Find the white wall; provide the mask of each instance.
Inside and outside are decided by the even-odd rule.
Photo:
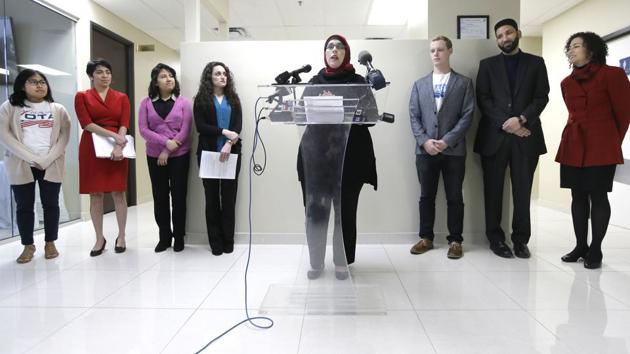
[[[559,165],[554,161],[562,131],[565,125],[568,114],[560,93],[560,81],[571,72],[563,50],[567,38],[573,33],[581,31],[593,31],[603,36],[628,26],[628,15],[630,11],[630,0],[586,0],[543,25],[543,54],[548,70],[550,86],[550,101],[541,118],[549,153],[540,158],[540,203],[563,210],[570,210],[570,190],[559,188]],[[630,190],[625,186],[619,186],[616,182],[610,197],[612,203],[613,217],[610,223],[618,223],[629,218],[623,215],[630,207]]]
[[[493,27],[495,23],[504,18],[512,18],[518,21],[520,17],[520,0],[507,0],[503,1],[489,0],[461,1],[462,0],[428,0],[428,31],[429,39],[437,35],[444,35],[452,39],[457,39],[457,15],[489,15],[489,34],[490,40],[494,40],[494,36]]]
[[[373,64],[380,69],[392,84],[387,93],[387,103],[380,109],[396,114],[396,123],[392,125],[383,123],[371,128],[375,149],[379,184],[377,192],[365,184],[360,198],[357,223],[360,243],[372,238],[386,242],[398,237],[405,238],[416,237],[418,229],[418,209],[419,187],[415,169],[414,140],[410,130],[408,114],[408,103],[412,82],[431,71],[427,40],[375,41],[349,41],[353,54],[352,61],[359,74],[366,71],[354,60],[360,50],[369,50],[374,58]],[[224,42],[184,43],[181,48],[183,94],[190,98],[195,94],[200,74],[207,62],[217,60],[225,62],[235,74],[235,84],[244,106],[243,153],[243,165],[239,182],[236,230],[239,235],[247,232],[248,172],[247,162],[251,151],[254,120],[254,102],[260,94],[257,85],[271,83],[278,73],[310,63],[316,71],[323,66],[323,41],[279,41],[275,42]],[[304,234],[304,215],[301,193],[296,171],[296,159],[299,140],[298,130],[295,126],[273,125],[263,121],[261,131],[267,149],[268,163],[264,176],[254,178],[253,227],[258,240],[267,236],[286,235],[286,239],[302,241],[304,237],[292,237]],[[477,116],[468,135],[469,151],[464,189],[466,208],[464,234],[483,238],[484,223],[482,182],[479,158],[471,148],[478,120]],[[470,41],[454,41],[453,69],[471,78],[476,75],[479,59],[498,52],[493,41]],[[187,234],[198,242],[206,242],[203,189],[198,177],[196,161],[192,164],[189,188]],[[436,233],[445,233],[445,205],[441,190],[437,207]],[[304,81],[309,78],[312,73],[304,75]]]

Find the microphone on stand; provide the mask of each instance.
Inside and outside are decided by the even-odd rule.
[[[279,74],[275,79],[276,83],[281,85],[284,84],[289,84],[289,79],[293,79],[291,83],[294,84],[301,82],[301,78],[300,78],[299,74],[303,73],[307,73],[311,71],[312,67],[308,63],[300,68],[292,71],[291,72],[285,71]]]
[[[388,82],[386,82],[384,77],[381,71],[373,67],[372,63],[372,55],[368,51],[362,50],[359,54],[358,60],[360,64],[366,66],[367,70],[366,79],[369,84],[375,89],[373,90],[379,90],[387,86]]]

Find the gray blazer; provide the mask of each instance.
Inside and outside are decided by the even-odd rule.
[[[409,105],[411,128],[416,140],[416,154],[427,154],[422,145],[429,139],[444,140],[449,146],[442,154],[456,156],[466,156],[466,150],[465,135],[472,122],[475,102],[472,80],[451,70],[451,74],[441,109],[437,112],[433,89],[432,72],[415,82],[412,89]]]

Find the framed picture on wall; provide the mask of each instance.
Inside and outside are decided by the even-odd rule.
[[[457,18],[457,39],[489,39],[489,15],[458,15]]]

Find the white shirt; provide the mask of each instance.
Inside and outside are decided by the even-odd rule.
[[[21,108],[19,119],[23,134],[22,143],[34,153],[38,155],[47,155],[51,146],[51,136],[54,123],[54,117],[52,112],[50,103],[46,101],[35,103],[25,100],[26,106]]]
[[[433,88],[434,96],[436,103],[437,111],[439,111],[443,102],[447,88],[448,82],[450,78],[451,73],[450,71],[445,74],[438,74],[434,73],[432,78],[433,82]]]

